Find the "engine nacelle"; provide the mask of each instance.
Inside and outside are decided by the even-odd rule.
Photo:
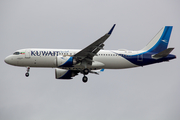
[[[78,72],[75,71],[62,69],[56,68],[55,71],[55,75],[56,79],[72,79],[72,77],[73,77],[79,74],[78,73]]]
[[[76,64],[75,58],[74,60],[73,57],[69,56],[57,56],[56,59],[56,66],[59,67],[71,67],[75,64]]]

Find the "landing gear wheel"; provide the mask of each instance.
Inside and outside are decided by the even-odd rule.
[[[87,68],[83,70],[83,74],[86,75],[89,73],[89,68],[88,70]]]
[[[88,80],[88,79],[85,75],[82,79],[82,80],[85,84]]]
[[[27,72],[25,74],[26,77],[30,77],[29,76],[30,67],[27,67]]]
[[[25,73],[25,76],[28,77],[29,75],[29,73]]]

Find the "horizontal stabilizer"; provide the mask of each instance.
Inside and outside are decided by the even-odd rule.
[[[157,59],[165,57],[169,55],[174,48],[169,48],[165,50],[160,52],[160,53],[153,55],[153,58]]]

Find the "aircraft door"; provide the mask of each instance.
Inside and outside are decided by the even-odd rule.
[[[30,58],[30,50],[26,50],[25,53],[25,58]]]
[[[141,54],[137,56],[137,61],[143,61],[143,54]]]

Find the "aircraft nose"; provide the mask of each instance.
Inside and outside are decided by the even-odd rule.
[[[5,63],[10,64],[12,59],[11,60],[10,56],[9,56],[5,58],[4,61]]]

